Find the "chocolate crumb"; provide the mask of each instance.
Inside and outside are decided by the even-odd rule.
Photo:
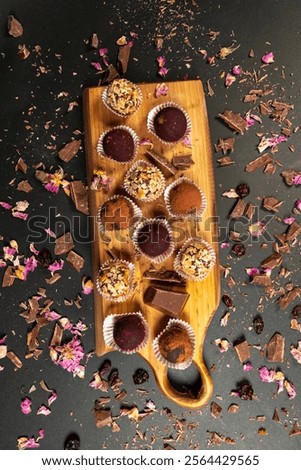
[[[66,258],[66,259],[74,269],[78,272],[83,268],[84,264],[84,258],[72,250],[70,250]]]
[[[90,40],[90,43],[91,47],[97,49],[99,45],[99,39],[97,33],[92,33]]]
[[[210,406],[210,411],[211,415],[215,418],[217,418],[221,415],[222,411],[222,407],[217,403],[213,401]]]
[[[224,304],[225,304],[227,308],[232,308],[233,306],[233,302],[229,295],[225,294],[222,296],[222,300]]]
[[[243,198],[250,194],[250,189],[247,183],[242,183],[238,185],[235,190],[237,194],[240,198]]]
[[[293,318],[297,319],[301,318],[301,304],[297,304],[293,309],[291,313]]]
[[[59,256],[63,254],[68,253],[74,246],[72,236],[70,232],[67,232],[55,240],[55,246],[54,251],[55,255]]]
[[[9,15],[7,20],[7,24],[8,30],[9,35],[15,38],[20,37],[23,35],[23,27],[19,21],[12,15]]]

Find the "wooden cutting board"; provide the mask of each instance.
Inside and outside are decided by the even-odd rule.
[[[121,242],[112,237],[111,244],[115,251],[119,249],[123,257],[136,263],[137,286],[132,298],[122,304],[112,304],[104,300],[94,288],[94,299],[96,352],[100,356],[112,350],[105,344],[103,337],[103,320],[108,314],[141,311],[149,323],[150,337],[148,344],[139,352],[152,368],[158,384],[165,395],[178,404],[190,408],[199,408],[209,401],[213,390],[213,384],[209,373],[204,362],[202,353],[206,332],[220,299],[220,281],[217,236],[218,236],[215,202],[215,193],[211,146],[204,91],[200,80],[189,80],[178,82],[167,82],[169,95],[156,98],[154,94],[156,83],[139,84],[143,94],[143,102],[138,111],[130,117],[125,119],[118,117],[105,107],[101,98],[104,87],[88,88],[84,90],[84,119],[87,179],[89,189],[95,170],[102,168],[115,179],[110,194],[103,191],[89,190],[89,204],[93,238],[92,249],[94,286],[100,264],[111,258],[107,249],[110,244],[109,240],[100,235],[97,224],[97,211],[101,204],[110,196],[120,189],[128,165],[119,165],[99,156],[96,150],[99,137],[106,129],[122,124],[132,127],[141,140],[145,138],[151,139],[155,151],[170,160],[172,156],[192,154],[192,158],[195,163],[191,168],[167,180],[167,184],[183,174],[195,181],[205,194],[207,199],[207,208],[201,220],[197,222],[173,223],[173,229],[185,231],[187,237],[194,235],[201,236],[214,247],[217,258],[216,265],[207,278],[200,282],[188,282],[186,288],[190,296],[181,317],[193,327],[196,337],[196,349],[193,361],[201,376],[201,384],[198,396],[191,396],[179,392],[170,384],[166,367],[159,363],[153,354],[152,345],[153,339],[167,323],[169,317],[144,304],[143,295],[150,282],[142,278],[150,263],[144,259],[134,260],[132,242],[127,238]],[[191,149],[181,142],[171,146],[165,145],[147,131],[146,120],[148,112],[155,106],[166,101],[174,101],[183,107],[189,115],[192,123],[191,140]],[[166,214],[163,197],[154,203],[140,204],[144,217],[154,217],[159,212]],[[146,159],[145,152],[149,147],[140,144],[137,159]],[[162,264],[172,270],[173,256]],[[178,250],[184,240],[175,245]]]

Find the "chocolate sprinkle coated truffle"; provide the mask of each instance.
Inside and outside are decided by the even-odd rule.
[[[103,139],[103,148],[106,155],[113,160],[119,162],[129,162],[132,158],[134,154],[134,141],[132,136],[129,131],[124,129],[116,128],[107,132]]]
[[[176,142],[183,138],[186,132],[187,128],[187,121],[184,113],[181,109],[172,106],[168,106],[163,108],[158,112],[154,118],[154,129],[159,138],[165,141],[170,142]]]
[[[125,351],[130,351],[134,350],[140,346],[144,339],[146,333],[144,324],[142,320],[139,315],[133,314],[121,316],[116,321],[114,326],[114,330],[113,334],[116,345],[121,349]]]

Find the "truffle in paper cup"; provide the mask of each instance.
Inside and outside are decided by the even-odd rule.
[[[111,111],[115,114],[121,117],[125,118],[131,115],[136,112],[139,108],[142,102],[142,92],[140,88],[135,84],[123,78],[117,78],[110,83],[105,89],[102,94],[102,100],[105,106]]]
[[[100,295],[106,300],[119,303],[125,301],[133,294],[133,290],[135,273],[135,268],[133,264],[121,259],[116,259],[107,261],[101,265],[97,276],[96,287]]]
[[[216,263],[216,256],[212,246],[201,238],[194,237],[187,240],[178,252],[174,261],[174,268],[177,273],[187,280],[198,281],[205,279]]]
[[[205,212],[207,205],[207,201],[204,193],[199,188],[194,181],[186,177],[181,177],[170,184],[164,191],[164,199],[170,216],[182,219],[191,218],[199,218]]]
[[[153,218],[155,219],[147,219],[139,223],[136,227],[132,236],[132,240],[136,249],[149,260],[155,263],[160,263],[166,260],[174,252],[174,243],[170,226],[165,219]]]
[[[188,114],[181,106],[174,102],[165,102],[155,107],[149,111],[147,118],[147,130],[157,137],[162,143],[171,145],[183,140],[191,131],[191,122]]]
[[[165,186],[165,179],[161,171],[157,167],[150,163],[143,160],[137,160],[127,172],[125,175],[123,185],[126,191],[137,200],[143,202],[150,202],[156,200],[163,193]]]
[[[147,323],[141,312],[133,312],[135,313],[113,314],[106,317],[103,324],[103,334],[105,343],[109,346],[117,350],[126,354],[132,354],[143,348],[147,343],[149,339],[149,328]]]
[[[139,138],[132,128],[123,125],[119,125],[107,130],[101,134],[97,146],[97,151],[99,155],[112,161],[118,164],[123,164],[123,165],[131,163],[137,155],[139,143]]]
[[[183,370],[189,367],[193,359],[195,347],[195,334],[190,324],[182,320],[176,319],[170,319],[166,327],[153,341],[153,348],[156,358],[163,364],[172,369]]]
[[[105,233],[109,232],[127,230],[136,225],[142,216],[142,211],[131,199],[126,196],[120,195],[114,195],[108,199],[99,207],[97,215],[97,220],[100,232]]]

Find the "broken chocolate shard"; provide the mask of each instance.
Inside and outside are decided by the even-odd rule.
[[[105,84],[109,84],[111,82],[115,79],[119,77],[119,73],[115,66],[113,64],[109,64],[109,65],[101,74],[101,78],[99,82],[99,86],[101,86]]]
[[[261,156],[249,162],[245,168],[245,171],[248,172],[252,172],[256,171],[256,170],[264,167],[268,164],[273,162],[273,160],[271,156],[267,153],[266,153]]]
[[[266,273],[260,273],[254,275],[252,280],[251,283],[252,284],[264,287],[268,287],[272,285],[272,281],[270,276]]]
[[[24,45],[20,45],[18,46],[18,50],[17,55],[24,60],[26,60],[30,54],[30,52],[26,46],[25,43]]]
[[[235,113],[229,110],[225,110],[224,113],[219,113],[219,117],[233,130],[237,133],[242,134],[243,134],[246,129],[246,122],[240,114],[241,113]]]
[[[294,178],[300,174],[297,171],[293,170],[286,170],[282,172],[281,171],[281,175],[285,181],[285,183],[289,186],[291,186],[295,184],[294,182]]]
[[[215,418],[217,418],[221,415],[222,411],[222,407],[217,403],[213,401],[210,405],[210,411],[211,415]]]
[[[280,308],[283,309],[287,308],[287,307],[299,297],[301,296],[301,288],[298,287],[294,287],[292,290],[281,296],[280,296],[278,300]]]
[[[233,153],[234,149],[234,146],[235,138],[220,138],[217,145],[216,143],[214,146],[216,152],[221,151],[223,155],[227,155],[229,153]]]
[[[74,246],[72,236],[70,232],[67,232],[55,240],[55,246],[54,251],[55,255],[59,256],[63,254],[68,253]]]
[[[293,223],[289,225],[286,235],[286,241],[292,241],[296,239],[301,232],[301,228],[300,224],[295,221]]]
[[[29,182],[27,181],[29,180],[23,180],[18,183],[17,190],[22,191],[26,193],[32,192],[33,188]]]
[[[245,340],[235,345],[234,348],[241,363],[243,363],[249,359],[250,357],[250,347],[247,341]]]
[[[265,209],[275,212],[278,212],[278,208],[283,204],[283,201],[279,201],[278,199],[273,196],[269,196],[271,197],[264,197],[262,201],[262,204]]]
[[[99,39],[97,33],[92,33],[90,40],[90,46],[93,48],[97,49],[99,45]]]
[[[9,287],[13,285],[15,279],[14,270],[12,266],[8,266],[5,271],[4,274],[2,281],[2,287]]]
[[[234,207],[229,216],[229,217],[233,219],[237,219],[243,216],[244,214],[245,208],[245,204],[243,200],[244,199],[238,199]]]
[[[261,267],[264,268],[268,268],[273,269],[281,264],[283,258],[281,254],[276,252],[274,253],[261,262]]]
[[[58,153],[59,156],[61,160],[67,163],[68,162],[77,154],[79,149],[81,145],[81,140],[72,140],[72,141],[66,144]]]
[[[174,291],[160,288],[153,286],[149,286],[144,296],[144,300],[146,304],[173,317],[179,317],[181,314],[187,302],[190,295],[189,293],[181,291]]]
[[[154,151],[153,150],[149,150],[146,152],[146,156],[151,158],[155,163],[159,165],[160,169],[167,175],[169,176],[173,176],[177,173],[177,168],[171,163],[163,156],[158,154]]]
[[[118,63],[118,67],[123,75],[124,74],[127,72],[128,64],[130,56],[131,48],[131,44],[130,43],[123,45],[119,46],[118,57],[117,59]]]
[[[7,22],[8,32],[10,36],[17,38],[17,37],[21,37],[23,34],[23,28],[21,24],[13,15],[9,15],[8,18]]]
[[[285,342],[285,338],[280,334],[279,333],[275,333],[271,339],[269,341],[267,345],[267,360],[270,362],[278,362],[282,363],[284,359]]]
[[[7,356],[17,369],[18,369],[22,368],[23,364],[20,358],[12,351],[8,351],[6,356]]]
[[[246,204],[245,208],[244,213],[243,215],[249,220],[251,220],[252,219],[255,212],[255,206],[251,203],[250,202]]]
[[[20,157],[18,160],[16,165],[15,166],[15,171],[19,171],[19,170],[25,174],[27,173],[27,169],[28,167],[24,160]]]
[[[71,197],[75,205],[76,209],[86,215],[90,214],[89,213],[88,198],[88,194],[87,189],[82,182],[83,181],[71,181],[70,184]]]
[[[101,410],[96,410],[94,411],[94,415],[95,419],[96,427],[100,429],[106,426],[110,426],[111,425],[113,421],[111,412],[112,411],[103,409]]]
[[[83,268],[84,264],[84,258],[76,253],[75,251],[71,250],[70,250],[66,258],[66,259],[74,269],[78,272]]]
[[[182,156],[174,156],[172,159],[172,164],[177,170],[181,170],[183,171],[190,168],[193,164],[194,166],[194,162],[192,159],[192,155],[184,155]]]
[[[183,279],[176,271],[165,269],[164,267],[158,270],[152,266],[148,269],[148,270],[144,272],[143,277],[146,279],[163,282],[182,284],[183,284]]]

